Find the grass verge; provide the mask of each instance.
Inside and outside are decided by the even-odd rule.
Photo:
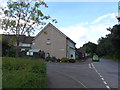
[[[120,63],[120,59],[119,59],[115,57],[100,57],[108,60],[118,61],[117,62],[119,61]]]
[[[2,73],[3,71],[2,78],[2,88],[46,88],[47,81],[46,78],[46,65],[44,61],[45,60],[32,60],[34,59],[28,60],[30,59],[17,58],[3,57],[2,60]]]

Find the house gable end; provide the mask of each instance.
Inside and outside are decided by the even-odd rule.
[[[46,29],[49,30],[47,28],[51,27],[58,32],[64,37],[66,38],[67,36],[58,29],[56,27],[50,23],[48,23],[36,36],[34,39],[34,40],[38,37],[40,37],[38,36],[42,34],[40,33],[43,33]]]

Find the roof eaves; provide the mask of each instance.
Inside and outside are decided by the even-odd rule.
[[[76,43],[68,37],[65,38],[67,39],[74,43],[75,45]]]

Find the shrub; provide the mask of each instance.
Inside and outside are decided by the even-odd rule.
[[[74,59],[69,59],[69,62],[73,63],[77,61]]]
[[[44,59],[48,62],[49,61],[51,61],[51,57],[49,56]]]
[[[60,62],[60,59],[57,59],[57,62]]]
[[[64,57],[59,61],[64,62],[68,62],[70,60],[68,58]]]
[[[53,56],[52,58],[51,56],[51,61],[53,62],[57,61],[57,58]]]
[[[57,61],[57,58],[53,56],[54,57],[49,57],[51,56],[45,58],[47,59],[44,60],[53,62]]]

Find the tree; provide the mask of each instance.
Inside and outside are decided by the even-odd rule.
[[[99,38],[98,42],[97,53],[101,56],[115,57],[116,59],[116,57],[119,58],[120,58],[120,42],[119,44],[120,40],[120,25],[114,25],[111,29],[110,27],[106,29],[112,33],[109,34],[105,36],[107,37],[103,38],[104,37]]]
[[[111,33],[108,38],[112,41],[111,42],[115,49],[115,54],[114,52],[115,56],[117,56],[119,59],[120,57],[120,23],[119,25],[115,25],[111,28],[106,29],[109,30]]]
[[[104,37],[99,38],[98,43],[97,50],[97,54],[100,56],[112,56],[114,53],[114,48],[112,44],[110,39],[109,38],[110,35],[106,35],[105,39]]]
[[[84,43],[83,47],[86,51],[86,53],[90,53],[88,54],[92,55],[95,53],[96,53],[97,45],[95,43],[89,42],[85,44]]]
[[[12,38],[9,39],[9,41],[7,40],[5,35],[2,35],[2,43],[1,41],[2,45],[2,56],[4,56],[15,57],[15,53],[16,49],[14,47],[14,39]]]
[[[56,19],[52,19],[50,18],[52,17],[44,15],[40,9],[41,6],[45,6],[43,7],[48,8],[48,7],[46,3],[42,1],[38,1],[30,3],[31,2],[27,1],[22,2],[18,1],[19,2],[7,2],[7,6],[6,8],[2,8],[3,13],[4,11],[4,16],[6,17],[2,18],[2,29],[6,31],[10,31],[16,35],[16,56],[18,57],[19,48],[19,44],[21,36],[22,35],[26,35],[24,34],[30,35],[32,32],[33,34],[36,29],[35,27],[39,28],[37,27],[41,28],[40,25],[45,25],[45,23],[46,25],[45,20],[51,19],[52,21],[56,23],[57,23]]]
[[[2,39],[2,43],[1,41],[2,45],[2,56],[6,56],[7,55],[7,51],[11,48],[8,44],[8,42],[3,34]]]

